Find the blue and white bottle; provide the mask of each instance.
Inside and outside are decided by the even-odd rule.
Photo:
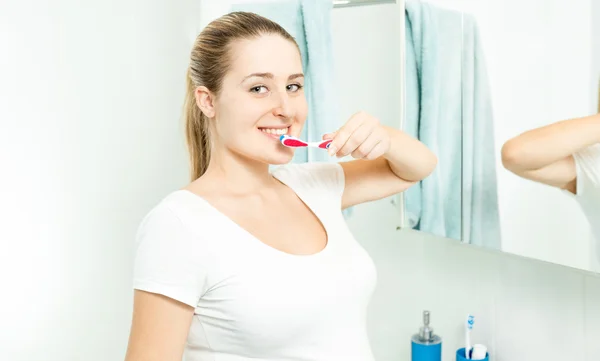
[[[411,342],[411,361],[441,361],[442,341],[441,337],[433,333],[433,328],[429,327],[430,319],[430,311],[423,311],[423,325],[417,334],[413,335]]]

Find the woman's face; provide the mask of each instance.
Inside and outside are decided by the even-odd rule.
[[[306,119],[308,110],[303,88],[304,80],[300,55],[296,44],[278,35],[264,35],[254,39],[238,41],[231,45],[231,62],[229,71],[224,78],[221,92],[214,101],[213,138],[218,153],[225,149],[246,158],[268,164],[284,164],[292,159],[294,150],[283,146],[278,139],[283,134],[299,136]]]

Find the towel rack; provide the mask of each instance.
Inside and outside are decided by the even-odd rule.
[[[350,7],[359,6],[372,5],[381,4],[396,3],[396,0],[333,0],[333,7],[335,8]]]

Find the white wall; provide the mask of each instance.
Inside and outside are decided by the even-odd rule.
[[[183,98],[185,68],[195,29],[195,1],[153,1],[149,3],[127,0],[81,2],[64,0],[30,1],[0,1],[0,206],[0,278],[2,286],[0,301],[0,360],[7,361],[93,361],[123,359],[131,318],[131,283],[132,239],[140,218],[158,198],[187,181],[186,161],[179,116]]]
[[[475,16],[479,25],[489,72],[495,120],[496,146],[498,157],[503,143],[512,137],[527,130],[563,119],[587,115],[595,112],[597,97],[598,65],[594,66],[596,73],[592,75],[592,30],[599,30],[598,25],[592,23],[590,13],[594,0],[555,1],[541,0],[426,0],[433,4],[463,11]],[[590,245],[591,233],[581,210],[574,201],[555,189],[522,179],[505,170],[499,161],[497,166],[499,199],[503,251],[590,270]],[[595,59],[600,60],[598,53]]]

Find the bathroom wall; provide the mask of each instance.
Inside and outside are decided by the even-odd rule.
[[[0,353],[1,361],[102,361],[123,359],[131,320],[132,293],[131,282],[133,235],[141,218],[163,195],[187,182],[187,163],[180,117],[184,90],[184,78],[190,46],[196,32],[196,1],[155,0],[143,4],[132,0],[116,0],[81,2],[67,0],[41,1],[4,1],[0,2],[0,199]]]
[[[475,16],[480,28],[489,74],[494,112],[497,155],[506,140],[524,131],[555,121],[595,113],[598,94],[598,56],[592,63],[592,35],[599,25],[592,23],[591,9],[598,8],[598,1],[588,0],[554,1],[538,0],[425,0],[435,5],[463,11]],[[590,231],[580,208],[572,198],[562,196],[558,190],[522,179],[505,170],[499,161],[497,167],[500,214],[504,251],[590,270],[589,248]],[[559,226],[546,227],[548,223]]]

